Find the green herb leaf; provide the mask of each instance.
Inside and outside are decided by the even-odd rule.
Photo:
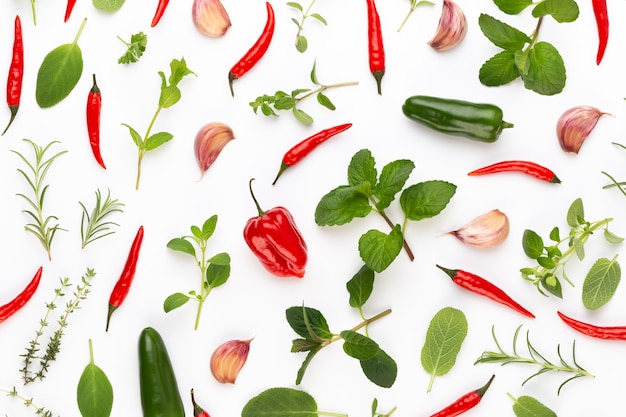
[[[584,219],[584,208],[583,203],[581,198],[576,198],[578,199],[574,200],[568,209],[567,216],[567,222],[569,226],[574,227],[578,226],[581,222],[581,219]]]
[[[321,348],[321,343],[319,342],[306,339],[294,339],[292,342],[291,352],[293,353],[310,351],[317,348]]]
[[[484,35],[495,45],[505,50],[510,50],[514,51],[523,49],[525,44],[533,42],[526,34],[511,26],[487,14],[481,14],[479,17],[479,26]]]
[[[447,205],[456,192],[456,185],[440,180],[431,180],[429,181],[421,182],[413,185],[403,190],[400,197],[400,203],[403,211],[408,219],[416,221],[433,217],[439,214]]]
[[[231,261],[230,255],[227,253],[223,252],[215,255],[210,258],[209,258],[207,262],[218,265],[222,265],[222,266],[230,264],[230,259]]]
[[[367,266],[375,272],[381,272],[387,268],[399,254],[403,246],[403,235],[400,226],[396,225],[389,234],[376,230],[370,230],[361,236],[358,244],[360,256]]]
[[[361,308],[369,298],[373,290],[375,275],[374,271],[370,269],[367,265],[363,265],[357,273],[347,282],[346,286],[350,296],[349,301],[350,306],[354,308]]]
[[[385,388],[389,388],[393,386],[397,376],[397,364],[388,354],[381,349],[379,349],[373,357],[369,359],[360,361],[360,364],[363,372],[370,381],[379,386]]]
[[[212,215],[203,223],[201,233],[202,233],[202,237],[205,241],[206,240],[210,239],[214,232],[216,228],[218,217],[217,215]]]
[[[415,164],[410,160],[397,160],[386,165],[382,169],[378,183],[375,188],[374,193],[378,200],[376,203],[376,207],[378,210],[382,210],[388,207],[395,198],[395,195],[402,190],[411,173],[415,167]]]
[[[543,254],[544,244],[543,240],[540,235],[533,231],[528,229],[526,229],[523,234],[522,243],[523,249],[525,253],[529,258],[533,259],[537,259]]]
[[[494,2],[498,8],[502,11],[507,14],[514,15],[518,14],[526,8],[532,4],[532,0],[494,0]]]
[[[432,318],[427,331],[425,342],[421,352],[421,359],[422,365],[425,371],[432,375],[426,392],[431,391],[434,380],[436,376],[444,375],[450,371],[456,362],[456,358],[459,352],[468,330],[468,324],[465,316],[463,312],[457,309],[450,307],[446,307],[442,309]]]
[[[347,355],[359,360],[368,360],[375,356],[380,349],[378,344],[371,339],[357,332],[349,330],[345,330],[340,333],[340,335],[344,341],[343,348]]]
[[[295,43],[297,51],[303,53],[307,50],[308,46],[308,42],[305,36],[301,35],[300,35],[296,37],[296,43]],[[298,26],[299,26],[298,22],[294,20]]]
[[[588,309],[595,310],[603,306],[612,298],[616,291],[621,279],[621,269],[619,264],[616,260],[617,254],[613,259],[603,258],[598,259],[593,265],[589,271],[584,281],[582,291],[582,299],[584,306]]]
[[[133,141],[138,148],[143,148],[143,140],[141,136],[135,129],[128,125],[124,123],[121,124],[129,129],[129,132]]]
[[[322,16],[317,13],[313,13],[308,16],[317,20],[322,23],[322,24],[327,25],[327,21]]]
[[[560,231],[558,227],[554,227],[551,231],[549,235],[550,240],[551,240],[554,242],[560,242]]]
[[[371,212],[372,208],[367,195],[360,192],[362,186],[339,186],[322,197],[315,210],[315,221],[317,225],[322,226],[342,225],[348,223],[357,217],[365,217]]]
[[[373,187],[375,187],[377,183],[377,171],[375,167],[375,160],[372,155],[370,150],[366,149],[361,149],[352,157],[348,167],[348,184],[354,186],[367,182]]]
[[[319,310],[313,308],[300,306],[296,306],[286,309],[286,318],[291,328],[300,336],[308,340],[316,340],[316,338],[329,339],[333,337],[325,318]],[[309,326],[315,335],[311,335],[305,321],[305,313]]]
[[[97,9],[102,11],[111,13],[117,11],[122,7],[126,0],[92,0],[93,6]]]
[[[498,53],[485,62],[481,67],[479,71],[479,81],[486,86],[499,86],[507,84],[511,82],[520,76],[520,72],[516,64],[516,58],[517,52],[512,50],[505,50]]]
[[[166,143],[172,139],[173,135],[167,132],[159,132],[152,135],[146,139],[145,144],[145,150],[147,151],[152,150]]]
[[[292,112],[297,120],[306,125],[310,125],[313,124],[314,120],[310,115],[300,109],[294,107],[292,111]]]
[[[142,32],[137,33],[132,35],[131,36],[130,42],[125,42],[122,38],[118,37],[127,47],[127,51],[118,59],[118,64],[126,64],[138,62],[138,61],[146,50],[148,39],[146,34]]]
[[[549,43],[545,42],[538,42],[529,50],[529,64],[528,71],[521,74],[526,88],[543,95],[552,95],[560,93],[565,86],[566,80],[566,69],[562,58],[557,49]]]
[[[326,95],[321,92],[320,92],[316,95],[318,103],[332,111],[336,110],[336,107],[332,102]]]
[[[166,246],[170,249],[188,254],[195,258],[196,254],[194,246],[190,242],[183,238],[174,238],[169,241]]]
[[[287,2],[286,5],[290,7],[294,8],[300,11],[301,12],[303,12],[303,8],[299,3],[295,2]]]
[[[539,3],[533,8],[532,14],[536,19],[543,16],[550,15],[559,23],[572,22],[578,18],[579,14],[579,8],[577,4],[574,0],[545,0]]]
[[[558,298],[562,298],[562,287],[560,282],[557,277],[552,274],[543,277],[541,281],[541,286],[550,293]]]
[[[94,363],[92,342],[89,338],[90,361],[83,371],[79,380],[77,391],[77,401],[80,412],[83,417],[109,417],[111,413],[113,401],[113,388],[106,374]]]
[[[163,306],[164,312],[168,313],[173,310],[177,309],[187,303],[190,299],[188,295],[179,292],[169,295],[165,300]]]
[[[557,417],[557,414],[553,411],[534,398],[529,396],[523,396],[515,398],[509,395],[514,401],[513,407],[513,411],[517,417]]]
[[[311,348],[297,372],[295,384],[298,385],[300,384],[307,369],[310,363],[317,353],[322,349],[322,345],[318,343],[319,346]]]
[[[206,271],[206,280],[209,286],[214,288],[222,285],[229,279],[231,269],[230,264],[223,265],[215,264],[209,264]]]
[[[608,243],[616,244],[620,243],[625,239],[621,237],[608,230],[609,229],[604,229],[604,236]]]
[[[292,417],[296,416],[303,417],[318,417],[318,407],[314,398],[306,392],[290,388],[271,388],[262,392],[248,401],[245,405],[241,413],[241,417],[256,417],[260,416],[275,417]]]

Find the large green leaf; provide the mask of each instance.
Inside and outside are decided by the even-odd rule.
[[[615,256],[613,259],[603,258],[598,259],[593,265],[589,271],[584,281],[582,291],[582,300],[585,307],[591,310],[595,310],[603,306],[612,298],[616,291],[621,279],[621,268]]]
[[[439,214],[447,205],[456,192],[456,185],[440,180],[432,180],[418,183],[404,189],[401,194],[400,199],[400,204],[404,213],[408,219],[416,221],[433,217]]]
[[[126,0],[92,0],[93,6],[97,9],[107,12],[111,13],[117,11],[122,7]]]
[[[36,101],[41,108],[48,108],[57,104],[67,97],[77,84],[82,74],[83,66],[82,52],[77,43],[77,38],[73,43],[61,45],[54,49],[46,55],[38,71],[36,85]]]
[[[113,401],[113,388],[106,374],[94,363],[92,343],[89,339],[90,361],[83,371],[79,380],[77,391],[77,399],[78,407],[82,417],[109,417],[111,413]]]
[[[318,407],[314,398],[306,392],[290,388],[271,388],[262,392],[248,401],[242,410],[241,417],[318,417],[317,411]]]

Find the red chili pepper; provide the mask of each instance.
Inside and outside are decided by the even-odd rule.
[[[244,239],[252,251],[270,273],[280,277],[287,277],[294,276],[300,278],[304,276],[307,259],[307,246],[290,212],[286,208],[279,206],[264,212],[260,207],[252,191],[251,183],[255,179],[250,179],[249,186],[251,195],[256,205],[259,215],[249,219],[244,229]]]
[[[517,160],[508,160],[489,165],[475,170],[468,173],[469,176],[477,176],[503,172],[521,172],[528,175],[543,181],[553,183],[561,183],[561,181],[552,170],[533,162]]]
[[[462,270],[445,268],[439,265],[435,265],[440,269],[446,273],[456,284],[477,294],[482,295],[490,299],[509,307],[518,312],[530,318],[536,318],[533,314],[515,301],[501,289],[489,281],[472,273]]]
[[[14,26],[14,38],[12,58],[8,74],[6,97],[7,103],[11,114],[9,123],[1,134],[4,135],[14,120],[18,111],[20,103],[23,77],[24,67],[24,59],[23,38],[20,18],[16,14]]]
[[[76,0],[67,0],[66,10],[65,13],[64,22],[67,22],[68,18],[69,19],[76,2]]]
[[[270,3],[266,1],[267,14],[267,18],[265,26],[260,36],[255,43],[233,67],[229,71],[228,77],[231,94],[234,98],[233,81],[239,78],[249,71],[263,56],[266,52],[269,46],[273,36],[275,25],[275,20],[274,11]]]
[[[598,66],[602,59],[607,45],[609,34],[609,22],[607,8],[607,4],[606,0],[592,0],[592,4],[597,26],[599,42],[596,61]]]
[[[560,318],[569,326],[575,330],[589,336],[601,339],[610,340],[626,340],[626,326],[614,326],[606,327],[598,326],[576,320],[563,314],[563,313],[557,311]]]
[[[440,411],[430,416],[432,417],[453,417],[462,414],[480,403],[485,393],[494,379],[495,375],[492,375],[486,384],[482,387],[476,390],[470,392],[460,397],[456,401]]]
[[[167,6],[169,2],[169,0],[159,0],[155,14],[151,23],[151,27],[155,27],[158,23],[163,15]]]
[[[35,292],[39,285],[42,273],[42,267],[40,267],[30,282],[23,290],[20,294],[19,294],[12,300],[8,303],[0,307],[0,323],[5,321],[23,307],[31,298]]]
[[[191,401],[192,401],[194,417],[199,417],[197,416],[204,417],[210,417],[209,413],[207,412],[196,403],[194,396],[194,391],[192,387],[191,392]]]
[[[368,40],[369,62],[370,70],[376,81],[378,94],[381,94],[381,81],[385,71],[385,54],[380,19],[375,4],[374,0],[367,0],[368,20]]]
[[[96,81],[96,75],[93,73],[93,85],[88,95],[86,110],[87,127],[91,149],[96,160],[102,168],[107,169],[103,161],[100,150],[100,125],[101,103],[101,93]]]
[[[352,126],[352,123],[346,123],[323,130],[305,139],[288,150],[283,157],[281,165],[277,175],[272,185],[274,185],[283,172],[288,168],[298,163],[317,147],[322,143],[334,136],[346,130]]]
[[[105,331],[108,331],[109,324],[112,313],[123,303],[128,293],[136,271],[137,263],[143,238],[144,234],[144,230],[143,226],[140,226],[133,241],[125,264],[121,274],[110,295],[106,327]]]

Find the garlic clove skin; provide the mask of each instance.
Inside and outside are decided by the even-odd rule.
[[[557,124],[557,135],[560,146],[566,152],[578,154],[579,150],[586,139],[596,125],[599,119],[604,115],[610,115],[610,113],[603,112],[593,106],[583,105],[579,105],[566,110],[559,118]]]
[[[252,339],[247,340],[234,340],[228,341],[220,345],[214,352],[211,357],[210,364],[210,369],[212,374],[217,381],[223,384],[234,384],[240,371],[246,362],[249,353],[250,345]]]
[[[490,248],[502,244],[508,235],[510,228],[508,217],[498,209],[494,209],[475,218],[460,228],[454,231],[448,232],[464,243],[473,246],[483,248]]]
[[[213,37],[220,37],[224,35],[231,26],[231,22],[228,14],[220,0],[194,0],[192,7],[192,15],[193,21],[197,29],[206,36]]]
[[[461,8],[456,3],[451,0],[444,0],[441,14],[437,29],[433,37],[427,44],[437,51],[441,52],[449,50],[455,47],[465,38],[467,31],[467,20],[465,15]]]
[[[228,142],[235,138],[233,131],[228,125],[220,122],[212,122],[205,125],[200,129],[195,138],[194,147],[195,156],[201,171],[202,176],[215,161]]]

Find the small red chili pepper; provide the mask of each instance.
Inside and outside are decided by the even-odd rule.
[[[430,416],[433,417],[452,417],[460,415],[479,404],[482,398],[492,382],[495,376],[493,374],[486,384],[480,388],[463,395],[447,407]]]
[[[346,130],[352,126],[352,123],[346,123],[323,130],[305,139],[288,150],[283,157],[281,165],[277,175],[272,185],[274,185],[278,179],[286,169],[296,164],[304,158],[318,146],[322,143],[334,136]]]
[[[589,336],[601,339],[610,340],[626,340],[626,326],[612,326],[602,327],[579,321],[567,316],[562,313],[557,311],[560,318],[569,326],[575,330]]]
[[[64,22],[67,22],[69,19],[76,2],[76,0],[67,0],[66,11],[65,10]]]
[[[105,331],[108,331],[109,324],[112,313],[123,303],[128,293],[135,274],[139,255],[144,234],[144,230],[143,226],[140,226],[133,241],[125,264],[121,274],[110,295],[106,327]]]
[[[606,0],[592,0],[592,5],[597,25],[597,29],[598,33],[599,41],[596,60],[597,65],[599,65],[602,59],[608,42],[609,32],[609,22],[607,8],[607,4]]]
[[[445,268],[439,265],[435,265],[440,269],[447,274],[456,284],[477,294],[482,295],[492,300],[500,303],[528,317],[535,318],[533,314],[515,301],[501,289],[489,281],[472,273],[462,270]]]
[[[381,84],[382,78],[385,72],[385,54],[380,19],[375,4],[374,0],[367,0],[368,22],[368,42],[369,62],[370,70],[376,81],[378,94],[381,94]]]
[[[42,267],[40,267],[27,286],[12,300],[6,304],[0,307],[0,323],[5,321],[23,307],[32,297],[39,285],[42,274]]]
[[[23,37],[20,18],[16,14],[14,25],[14,38],[12,58],[8,74],[6,93],[6,99],[11,114],[9,123],[1,134],[4,135],[14,120],[18,111],[20,103],[23,77],[24,67],[24,60]]]
[[[251,69],[263,56],[267,50],[273,37],[275,25],[275,20],[274,11],[270,3],[266,1],[267,14],[267,18],[265,26],[260,36],[255,43],[233,67],[229,71],[228,77],[231,94],[234,98],[233,81],[241,77]]]
[[[503,172],[521,172],[530,176],[546,182],[555,183],[561,183],[561,181],[552,170],[533,162],[517,160],[508,160],[489,165],[475,170],[468,173],[469,176],[477,176]]]
[[[196,403],[194,396],[194,391],[192,387],[191,392],[191,401],[192,401],[194,417],[199,417],[197,416],[204,417],[210,417],[209,413],[207,412]]]
[[[280,277],[287,277],[294,276],[300,278],[304,276],[307,259],[307,246],[290,212],[286,208],[279,206],[264,212],[260,207],[252,191],[252,178],[249,183],[250,192],[258,211],[258,216],[249,219],[244,229],[244,239],[252,251],[270,273]]]
[[[99,165],[106,170],[106,167],[103,161],[100,150],[100,127],[101,101],[101,93],[96,81],[96,75],[93,73],[93,84],[88,96],[86,108],[86,117],[88,134],[91,147],[94,156]]]
[[[163,15],[167,6],[169,2],[169,0],[159,0],[155,14],[151,23],[151,27],[155,27],[158,23]]]

